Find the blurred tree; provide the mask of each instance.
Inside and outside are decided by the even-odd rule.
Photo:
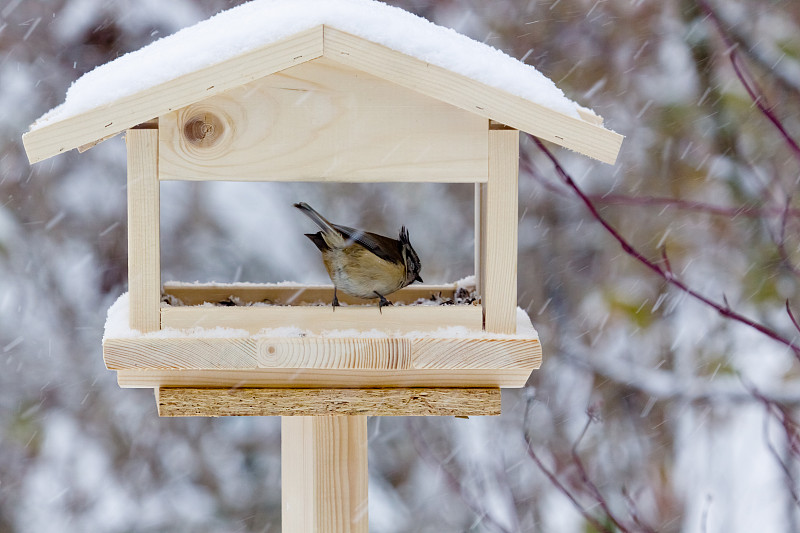
[[[598,111],[626,140],[616,166],[601,165],[562,151],[552,151],[558,166],[529,138],[523,139],[520,199],[519,296],[543,338],[545,361],[525,390],[504,392],[504,414],[495,420],[375,419],[370,421],[371,524],[375,532],[414,531],[798,531],[797,405],[800,398],[797,346],[799,247],[797,183],[800,172],[800,4],[789,1],[474,0],[406,0],[393,3],[494,46],[537,67],[577,101]],[[39,2],[12,0],[0,7],[0,355],[0,531],[275,531],[279,529],[279,440],[277,420],[157,420],[149,391],[120,391],[102,364],[100,345],[104,311],[126,286],[124,148],[117,138],[79,156],[71,153],[30,168],[19,140],[29,123],[62,100],[66,87],[83,72],[240,2],[89,0]],[[471,262],[471,189],[454,186],[389,189],[356,184],[337,189],[312,186],[205,187],[166,187],[162,242],[165,275],[191,279],[309,279],[321,273],[266,253],[257,236],[277,221],[268,208],[246,236],[233,231],[241,222],[231,205],[271,206],[334,196],[340,213],[361,213],[365,225],[392,227],[412,213],[448,226],[449,242],[428,234],[426,265],[442,281],[469,274]],[[720,307],[716,310],[675,285],[674,279]],[[751,326],[729,318],[733,312],[752,321]]]

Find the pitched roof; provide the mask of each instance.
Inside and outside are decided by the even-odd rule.
[[[107,138],[138,124],[248,82],[322,56],[382,78],[609,163],[614,162],[623,137],[602,127],[602,119],[568,99],[556,85],[535,69],[489,46],[402,10],[373,0],[256,0],[224,12],[99,67],[80,78],[68,90],[65,102],[37,120],[23,139],[30,162],[37,162],[62,152]]]

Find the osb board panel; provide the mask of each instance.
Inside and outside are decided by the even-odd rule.
[[[290,68],[198,102],[160,117],[160,180],[215,180],[390,181],[481,182],[487,179],[487,149],[488,119],[342,64],[320,58]]]
[[[158,388],[155,393],[159,416],[325,416],[336,415],[359,416],[464,416],[499,415],[501,411],[501,394],[499,388],[388,388],[366,389],[298,389],[292,388],[274,389],[241,388]]]

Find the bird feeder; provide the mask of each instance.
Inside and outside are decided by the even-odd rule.
[[[519,130],[607,163],[614,162],[623,137],[602,127],[602,118],[570,101],[537,71],[487,46],[392,7],[369,1],[254,2],[235,8],[100,67],[72,86],[63,105],[41,118],[22,139],[32,164],[77,147],[81,151],[124,131],[127,146],[128,254],[129,291],[111,308],[102,351],[107,368],[116,371],[120,386],[154,388],[160,416],[281,415],[284,525],[287,531],[366,531],[366,416],[371,415],[492,415],[500,413],[500,387],[522,387],[542,359],[538,337],[527,315],[516,307]],[[331,300],[333,287],[298,284],[161,284],[159,183],[168,180],[474,183],[475,198],[475,297],[465,304],[413,305],[435,294],[456,301],[458,285],[411,285],[390,296],[398,305],[381,309],[339,296],[346,306],[310,305]],[[231,300],[265,305],[212,305]],[[301,334],[277,334],[289,325]]]

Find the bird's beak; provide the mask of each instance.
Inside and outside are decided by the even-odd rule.
[[[422,278],[421,278],[419,274],[416,274],[414,281],[421,282],[419,283],[424,283]]]

